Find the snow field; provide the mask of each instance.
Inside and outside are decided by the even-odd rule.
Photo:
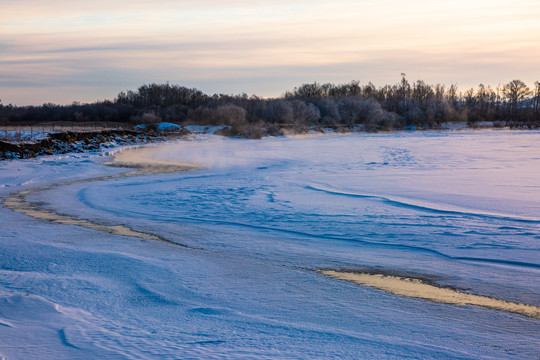
[[[11,358],[211,358],[324,359],[328,358],[523,359],[538,357],[540,324],[536,319],[478,307],[448,305],[392,295],[379,290],[325,277],[315,271],[321,269],[378,271],[424,278],[438,284],[510,301],[540,305],[538,232],[540,201],[537,182],[540,168],[536,154],[539,132],[482,131],[453,133],[424,132],[303,138],[270,138],[257,141],[204,137],[192,142],[177,142],[154,149],[149,156],[157,161],[196,163],[205,167],[194,171],[76,183],[30,194],[27,200],[41,202],[52,211],[106,225],[123,225],[190,246],[184,248],[146,239],[113,235],[72,225],[47,223],[1,207],[2,230],[0,234],[0,356]],[[81,154],[0,163],[1,197],[25,189],[59,182],[122,173],[125,169],[102,166],[103,157]]]

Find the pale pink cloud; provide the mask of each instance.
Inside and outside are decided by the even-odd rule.
[[[228,1],[109,1],[75,2],[62,0],[40,1],[36,0],[20,1],[6,0],[3,5],[0,27],[0,100],[21,104],[40,102],[47,95],[52,102],[90,101],[148,82],[170,81],[203,88],[209,92],[251,92],[263,95],[277,95],[303,82],[314,81],[338,82],[359,79],[380,84],[399,80],[399,74],[404,71],[411,79],[422,78],[430,82],[457,83],[465,87],[480,83],[495,84],[517,78],[531,83],[540,77],[536,67],[540,60],[540,6],[537,1],[519,0],[512,3],[502,0],[456,0],[452,2],[383,0],[377,1]],[[60,91],[64,86],[70,88],[70,92]]]

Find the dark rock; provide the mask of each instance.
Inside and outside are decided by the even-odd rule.
[[[46,155],[59,154],[71,152],[96,151],[103,147],[109,148],[114,146],[113,142],[120,145],[142,143],[167,140],[167,137],[155,132],[148,133],[126,130],[105,130],[101,131],[79,132],[65,132],[49,133],[45,139],[39,140],[34,142],[20,143],[13,143],[0,141],[0,160],[4,159],[23,158],[30,158],[42,155]],[[190,132],[184,130],[176,136],[184,135]]]

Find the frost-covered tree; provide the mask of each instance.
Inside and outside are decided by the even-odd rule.
[[[523,81],[519,80],[514,80],[504,85],[502,90],[506,101],[509,106],[509,111],[512,121],[518,121],[519,119],[521,104],[530,94],[530,89]]]

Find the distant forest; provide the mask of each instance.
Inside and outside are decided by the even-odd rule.
[[[523,128],[540,128],[540,83],[536,81],[532,89],[520,80],[514,80],[495,89],[481,84],[475,89],[471,88],[463,92],[455,85],[430,85],[421,80],[410,83],[403,74],[400,83],[378,87],[370,83],[362,86],[357,80],[344,84],[316,83],[304,84],[278,98],[266,99],[255,96],[214,94],[208,95],[196,89],[167,84],[155,84],[143,85],[136,90],[119,93],[116,99],[86,104],[75,103],[65,106],[49,104],[38,106],[26,106],[0,105],[0,125],[28,125],[43,122],[110,122],[132,124],[155,124],[159,122],[169,122],[184,125],[226,125],[223,135],[242,136],[254,138],[286,132],[303,132],[309,129],[335,128],[339,129],[362,128],[367,131],[379,131],[408,128],[425,129],[435,129],[446,123],[466,123],[472,127],[486,125],[500,127]]]

